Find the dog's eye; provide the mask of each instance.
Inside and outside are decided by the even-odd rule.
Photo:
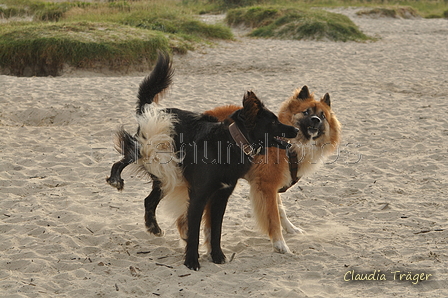
[[[321,114],[321,119],[326,119],[325,113],[323,111]]]
[[[303,111],[303,115],[307,116],[308,114],[309,116],[309,112],[310,111],[307,110]]]

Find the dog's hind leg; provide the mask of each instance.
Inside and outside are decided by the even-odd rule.
[[[132,163],[137,161],[140,156],[139,149],[139,145],[136,139],[122,128],[116,132],[115,141],[115,147],[117,151],[123,155],[123,158],[119,161],[113,164],[111,171],[110,177],[106,178],[106,182],[119,190],[122,190],[124,186],[124,181],[121,177],[121,174],[125,167]]]
[[[116,188],[120,191],[123,189],[124,185],[124,181],[121,177],[121,173],[125,167],[129,165],[132,162],[127,162],[127,161],[124,157],[123,159],[113,164],[111,171],[110,178],[109,176],[106,180],[107,183]]]
[[[156,219],[156,209],[162,197],[161,183],[156,177],[152,176],[153,180],[153,188],[150,194],[146,197],[144,202],[145,210],[145,225],[148,231],[156,236],[163,236],[164,233],[159,226]]]
[[[286,212],[282,203],[282,201],[280,195],[281,194],[277,194],[277,200],[279,213],[280,217],[281,225],[286,232],[292,234],[301,234],[306,232],[302,229],[297,227],[292,224],[287,217]]]

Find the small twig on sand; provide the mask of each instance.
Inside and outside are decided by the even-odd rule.
[[[423,230],[421,231],[413,233],[415,234],[421,234],[431,232],[431,230]]]
[[[173,269],[173,267],[172,266],[160,263],[154,263],[158,266],[164,266],[168,268]]]
[[[152,251],[138,251],[137,254],[147,254],[151,252]]]

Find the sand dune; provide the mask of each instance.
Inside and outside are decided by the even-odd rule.
[[[352,18],[366,34],[381,37],[376,43],[346,43],[252,39],[241,37],[236,41],[175,57],[176,72],[173,86],[165,101],[165,105],[200,111],[224,104],[240,104],[245,90],[252,89],[274,112],[296,87],[306,85],[319,96],[329,91],[334,109],[343,126],[343,141],[338,155],[334,155],[317,173],[303,179],[282,197],[292,222],[308,232],[303,235],[284,235],[293,255],[273,253],[268,237],[258,233],[251,215],[247,184],[243,181],[230,199],[223,226],[223,249],[229,259],[234,254],[231,263],[215,265],[202,256],[200,272],[192,272],[182,265],[183,249],[179,245],[177,232],[170,219],[160,213],[164,237],[158,238],[145,232],[143,220],[143,200],[150,188],[150,182],[124,171],[125,188],[121,194],[105,183],[110,167],[120,156],[113,150],[112,135],[121,124],[131,131],[135,130],[134,109],[138,85],[145,74],[123,76],[103,75],[85,72],[71,72],[59,77],[41,77],[23,78],[0,76],[0,194],[0,297],[11,297],[249,297],[446,297],[448,293],[447,247],[448,233],[448,151],[448,21],[441,19],[377,19],[356,17],[352,10],[340,10]],[[371,274],[377,280],[353,281],[359,273]]]

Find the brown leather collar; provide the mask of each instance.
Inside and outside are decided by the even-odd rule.
[[[236,122],[234,122],[229,125],[229,131],[232,137],[236,143],[238,147],[240,147],[243,152],[248,156],[253,157],[259,153],[261,149],[255,150],[251,145],[243,134],[235,123]]]

